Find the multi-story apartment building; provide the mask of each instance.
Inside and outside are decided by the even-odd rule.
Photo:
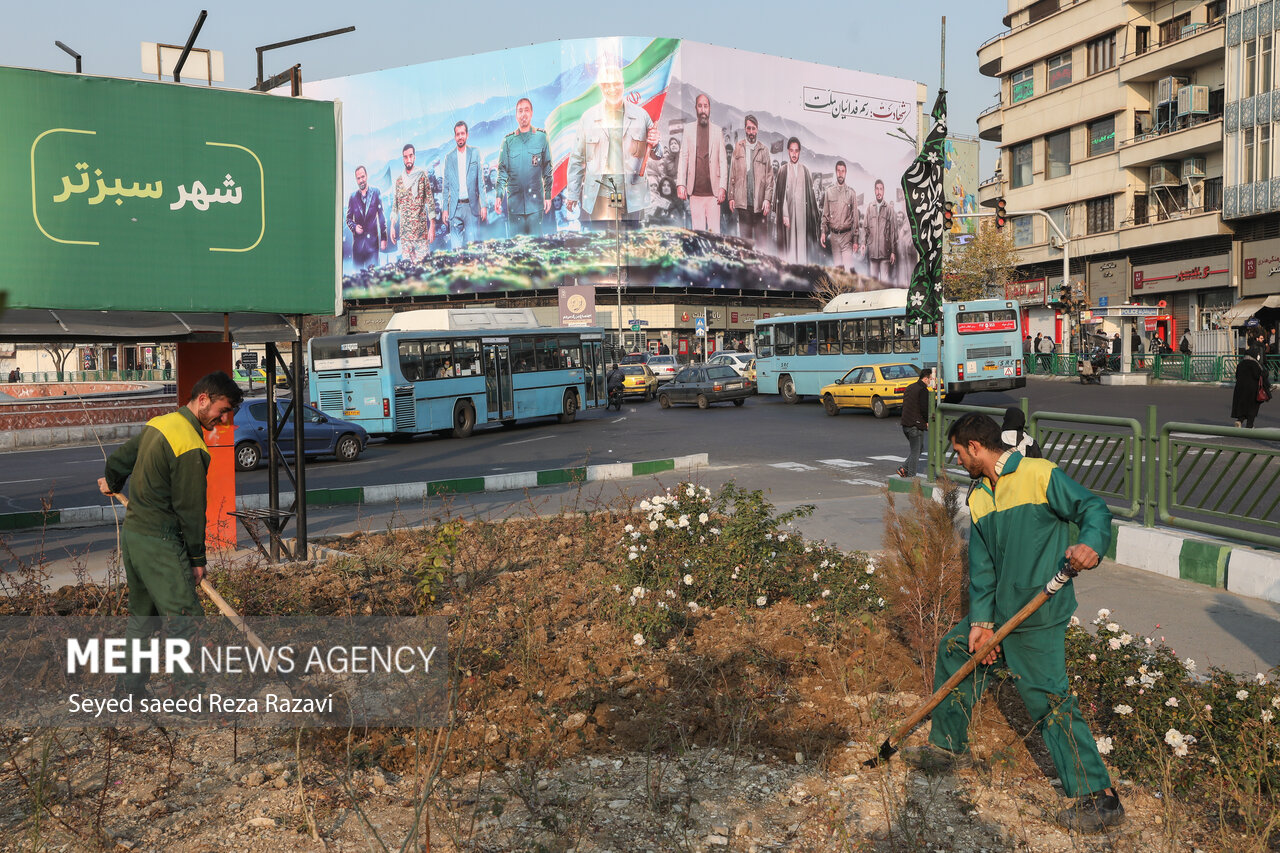
[[[1241,302],[1236,314],[1256,313],[1270,329],[1280,317],[1280,202],[1280,179],[1275,168],[1277,136],[1280,132],[1280,88],[1275,71],[1277,34],[1274,30],[1280,26],[1280,6],[1257,0],[1231,0],[1226,25],[1226,88],[1224,164],[1225,190],[1223,215],[1235,230],[1239,246],[1239,275]]]
[[[980,71],[1000,81],[999,101],[979,116],[979,137],[1001,143],[997,174],[982,183],[979,199],[988,207],[1003,195],[1009,211],[1044,210],[1067,237],[1072,290],[1087,291],[1091,303],[1164,302],[1169,309],[1153,331],[1171,337],[1183,330],[1217,326],[1234,301],[1231,229],[1222,221],[1223,175],[1224,56],[1226,0],[1009,0],[1004,32],[978,48]],[[1043,216],[1012,216],[1010,221],[1020,253],[1022,278],[1009,293],[1024,301],[1030,331],[1062,335],[1057,316],[1043,304],[1054,300],[1062,283],[1062,246]]]

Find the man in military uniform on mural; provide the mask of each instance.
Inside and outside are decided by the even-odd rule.
[[[847,166],[842,160],[835,164],[836,184],[827,188],[824,197],[821,219],[821,244],[826,248],[829,236],[832,255],[832,265],[852,271],[854,255],[858,248],[858,236],[860,225],[860,217],[854,192],[846,183]]]
[[[869,264],[869,274],[872,278],[887,283],[893,283],[893,266],[896,260],[897,250],[897,227],[892,206],[884,200],[885,187],[882,180],[877,179],[874,186],[875,192],[875,202],[868,202],[864,224],[864,246]]]
[[[547,135],[544,130],[532,127],[532,104],[528,98],[521,98],[516,105],[517,130],[504,137],[499,156],[496,210],[501,215],[504,195],[507,199],[508,236],[523,235],[539,236],[543,235],[543,217],[550,213],[552,205],[551,191],[553,170]]]
[[[769,150],[758,138],[758,123],[754,115],[747,114],[744,121],[745,139],[738,141],[731,157],[728,194],[730,210],[736,212],[740,236],[754,241],[758,249],[766,245],[768,238],[767,221],[772,203],[774,183]]]

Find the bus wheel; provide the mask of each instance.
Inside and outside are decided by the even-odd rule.
[[[887,417],[889,413],[889,409],[879,396],[873,397],[871,406],[874,416],[879,419],[883,419]]]
[[[790,374],[783,374],[779,380],[779,391],[785,403],[790,404],[794,404],[798,402],[800,398],[796,392],[794,383]]]
[[[475,411],[469,402],[461,401],[454,406],[452,436],[456,438],[466,438],[472,434],[475,423]]]
[[[965,392],[948,392],[944,394],[943,402],[950,404],[959,404],[963,399],[965,395]]]
[[[829,393],[823,396],[823,404],[827,414],[834,417],[838,415],[840,411],[839,407],[834,400],[832,395]]]
[[[572,423],[576,418],[576,413],[578,406],[578,401],[576,393],[571,390],[565,392],[562,404],[562,411],[558,417],[559,423],[564,424]]]

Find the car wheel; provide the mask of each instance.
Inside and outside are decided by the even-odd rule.
[[[353,462],[360,456],[361,450],[361,445],[359,440],[354,434],[346,434],[340,437],[335,447],[335,454],[338,460],[342,462]]]
[[[889,410],[884,401],[878,396],[873,397],[871,406],[874,416],[879,419],[884,419],[889,415]]]
[[[646,388],[645,394],[642,398],[644,402],[650,402],[653,398],[653,392]]]
[[[823,404],[827,414],[834,417],[840,413],[840,409],[834,400],[833,396],[829,393],[823,395]]]
[[[453,425],[451,433],[454,438],[466,438],[472,434],[475,423],[475,411],[469,402],[461,401],[455,405],[453,416]]]
[[[790,404],[794,404],[798,402],[800,398],[796,392],[794,383],[790,374],[784,374],[779,380],[779,391],[785,403]]]
[[[707,409],[709,405],[709,402],[706,396],[702,394],[699,394],[696,401],[699,409]]]
[[[665,393],[660,393],[658,399],[661,408],[668,409],[671,407],[671,402],[669,396]]]
[[[261,459],[261,450],[254,442],[246,441],[235,447],[235,462],[237,470],[244,471],[250,471],[256,469]]]
[[[576,413],[578,406],[577,396],[575,392],[570,390],[565,392],[562,404],[562,412],[558,416],[559,423],[564,424],[572,423],[576,418]]]
[[[737,399],[733,400],[733,404],[737,407],[741,407],[745,404],[745,400],[746,399],[742,398]]]

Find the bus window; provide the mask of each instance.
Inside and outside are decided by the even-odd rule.
[[[817,322],[804,322],[796,324],[796,355],[814,355],[818,353]]]
[[[560,339],[560,345],[561,355],[565,366],[569,368],[582,368],[582,362],[581,347],[577,338],[573,336],[562,336]]]
[[[818,326],[819,350],[820,354],[839,354],[840,350],[837,321],[819,321]]]
[[[890,344],[889,337],[892,333],[892,320],[888,318],[867,318],[866,323],[867,352],[876,354],[890,352]]]
[[[919,325],[915,323],[908,323],[903,316],[893,319],[894,331],[893,352],[898,353],[916,353],[920,351],[920,341],[918,335]]]
[[[453,341],[453,362],[455,374],[460,376],[473,375],[478,375],[482,372],[479,354],[479,348],[476,341],[471,339]]]
[[[843,354],[859,354],[865,352],[864,324],[862,319],[850,319],[841,321],[841,327],[842,350]]]
[[[518,373],[524,373],[533,372],[536,368],[533,339],[529,337],[511,337],[510,342],[510,349],[513,372]]]
[[[398,345],[399,362],[400,370],[406,381],[415,382],[425,378],[421,348],[421,343],[414,341],[401,341]]]
[[[773,327],[768,325],[763,326],[757,326],[756,330],[753,350],[758,358],[763,358],[773,357]]]
[[[534,340],[537,370],[557,370],[563,368],[563,364],[558,346],[558,338],[551,336],[536,336]]]
[[[775,355],[780,356],[789,356],[793,354],[795,347],[795,328],[794,324],[779,324],[774,327],[775,343]]]
[[[448,341],[434,341],[422,341],[424,374],[421,378],[425,379],[446,377],[453,376],[451,347]]]

